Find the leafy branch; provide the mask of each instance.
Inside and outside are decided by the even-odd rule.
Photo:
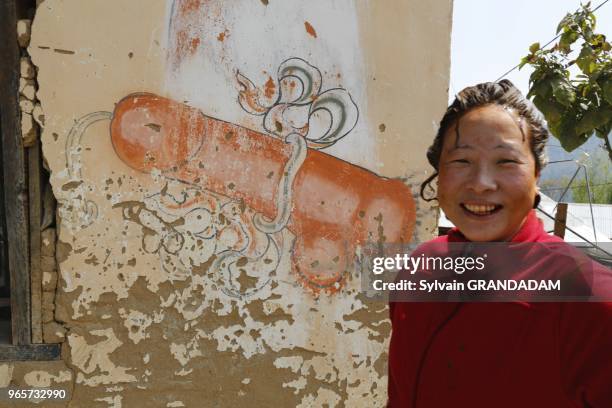
[[[573,14],[568,13],[557,26],[558,41],[549,49],[542,49],[539,43],[532,44],[529,48],[529,54],[521,59],[520,68],[528,64],[534,68],[530,81],[528,96],[544,115],[552,133],[558,139],[565,150],[570,152],[582,145],[594,133],[604,141],[604,148],[612,162],[612,148],[609,138],[612,127],[612,47],[604,35],[595,32],[596,20],[588,2]],[[572,77],[570,70],[575,65],[580,72]]]

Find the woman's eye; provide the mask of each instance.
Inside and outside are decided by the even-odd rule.
[[[518,164],[520,163],[516,160],[512,159],[502,159],[498,161],[498,164],[506,164],[510,163],[514,164]]]
[[[466,159],[454,159],[456,160],[451,160],[451,164],[452,163],[469,164],[469,161]]]

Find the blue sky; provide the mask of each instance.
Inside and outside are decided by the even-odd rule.
[[[519,62],[521,57],[527,54],[529,45],[535,42],[546,43],[554,37],[558,23],[567,12],[577,10],[581,3],[577,0],[454,0],[451,52],[451,72],[449,94],[449,101],[454,98],[455,93],[466,87],[480,82],[493,81]],[[596,11],[597,23],[597,31],[612,39],[612,0]],[[528,80],[531,69],[527,66],[513,72],[506,77],[524,92],[528,90]],[[591,3],[593,9],[604,0],[596,0]]]

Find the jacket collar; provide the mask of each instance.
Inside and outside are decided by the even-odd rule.
[[[544,230],[542,221],[537,216],[535,210],[531,209],[529,212],[523,224],[519,230],[510,241],[513,242],[536,242],[540,241],[544,238],[550,237]],[[471,242],[455,227],[448,232],[448,242]]]

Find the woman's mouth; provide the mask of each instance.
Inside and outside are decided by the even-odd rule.
[[[467,212],[472,215],[479,216],[486,216],[491,215],[499,211],[503,206],[496,204],[473,204],[461,203],[460,206]]]

